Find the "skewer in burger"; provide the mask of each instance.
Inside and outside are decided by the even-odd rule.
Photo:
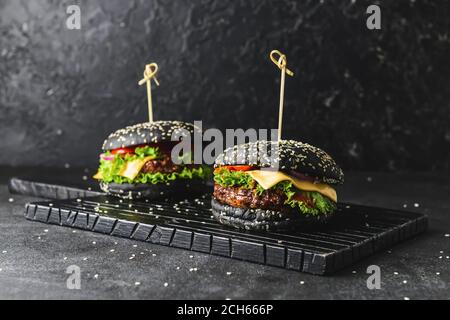
[[[100,157],[100,165],[98,171],[94,178],[100,181],[100,188],[108,194],[128,199],[148,198],[146,199],[167,198],[177,195],[182,196],[203,191],[205,183],[210,177],[211,172],[209,168],[203,165],[185,164],[176,164],[172,161],[171,154],[172,149],[178,142],[171,141],[173,133],[178,131],[178,135],[183,136],[187,134],[193,135],[199,129],[190,123],[178,121],[156,121],[130,126],[112,133],[105,141],[102,148],[103,152]],[[180,155],[184,160],[191,155]]]
[[[308,224],[328,221],[333,215],[336,209],[337,197],[336,191],[331,185],[344,183],[344,175],[342,171],[328,154],[320,149],[305,143],[291,140],[283,140],[279,142],[260,141],[244,144],[228,149],[216,159],[214,174],[214,192],[212,200],[213,215],[223,224],[245,229],[267,230],[282,227],[291,226],[295,223]]]

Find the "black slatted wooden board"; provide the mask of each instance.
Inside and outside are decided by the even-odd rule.
[[[142,202],[123,200],[105,196],[48,202],[37,202],[26,205],[25,217],[29,220],[75,228],[121,237],[237,259],[319,275],[330,274],[376,252],[390,247],[399,242],[412,237],[426,230],[428,224],[426,215],[416,213],[345,204],[340,204],[336,218],[326,226],[304,229],[299,228],[276,232],[266,232],[240,231],[220,225],[211,215],[209,196],[190,201],[186,200],[178,202]]]
[[[9,178],[8,187],[10,192],[14,194],[18,194],[51,199],[58,199],[62,200],[83,197],[97,196],[104,194],[100,189],[98,183],[92,179],[89,178],[88,174],[80,170],[74,171],[60,171],[52,172],[48,169],[43,169],[31,174],[20,176]]]

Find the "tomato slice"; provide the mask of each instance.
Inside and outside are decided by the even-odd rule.
[[[131,148],[120,148],[112,150],[111,153],[114,155],[119,154],[117,155],[132,154],[135,152],[135,148],[129,147]]]
[[[148,144],[144,144],[127,147],[122,148],[118,148],[111,151],[113,155],[119,154],[117,155],[134,154],[136,149],[142,147],[149,146],[158,148],[164,152],[169,154],[174,144],[171,142],[161,142],[163,143]]]
[[[233,166],[225,166],[223,167],[231,171],[248,171],[252,170],[252,166],[246,165],[237,165]]]
[[[313,200],[308,197],[304,195],[300,192],[296,192],[294,196],[293,197],[294,201],[295,200],[304,202],[307,206],[312,207],[310,208],[314,207],[314,203]]]

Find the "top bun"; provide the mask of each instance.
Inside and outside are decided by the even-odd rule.
[[[192,124],[180,121],[157,121],[142,123],[120,129],[109,135],[103,144],[103,150],[107,151],[119,148],[123,148],[145,144],[156,143],[170,141],[173,133],[179,130],[179,136],[186,136],[188,132],[192,136],[195,131],[200,132],[200,129]]]
[[[330,156],[322,150],[309,144],[291,140],[281,140],[281,142],[260,140],[255,142],[239,145],[226,149],[223,154],[219,155],[215,162],[215,167],[230,165],[247,165],[256,166],[262,168],[275,168],[281,171],[294,171],[312,177],[329,184],[339,184],[344,182],[344,175],[342,170]]]

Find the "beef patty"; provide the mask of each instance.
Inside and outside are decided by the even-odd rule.
[[[237,187],[224,187],[218,184],[214,184],[214,197],[221,202],[237,208],[246,208],[274,210],[280,210],[284,205],[286,198],[285,194],[280,190],[266,190],[262,195],[258,195],[254,189],[245,189]]]
[[[191,164],[187,164],[177,165],[172,162],[170,154],[165,153],[157,159],[147,161],[140,172],[145,173],[155,173],[159,172],[162,173],[166,173],[181,172],[184,167],[191,168],[197,168],[199,165]]]
[[[141,171],[141,172],[146,173],[157,173],[155,172],[167,173],[178,172],[182,170],[182,166],[173,163],[169,154],[163,154],[160,158],[146,162]]]

